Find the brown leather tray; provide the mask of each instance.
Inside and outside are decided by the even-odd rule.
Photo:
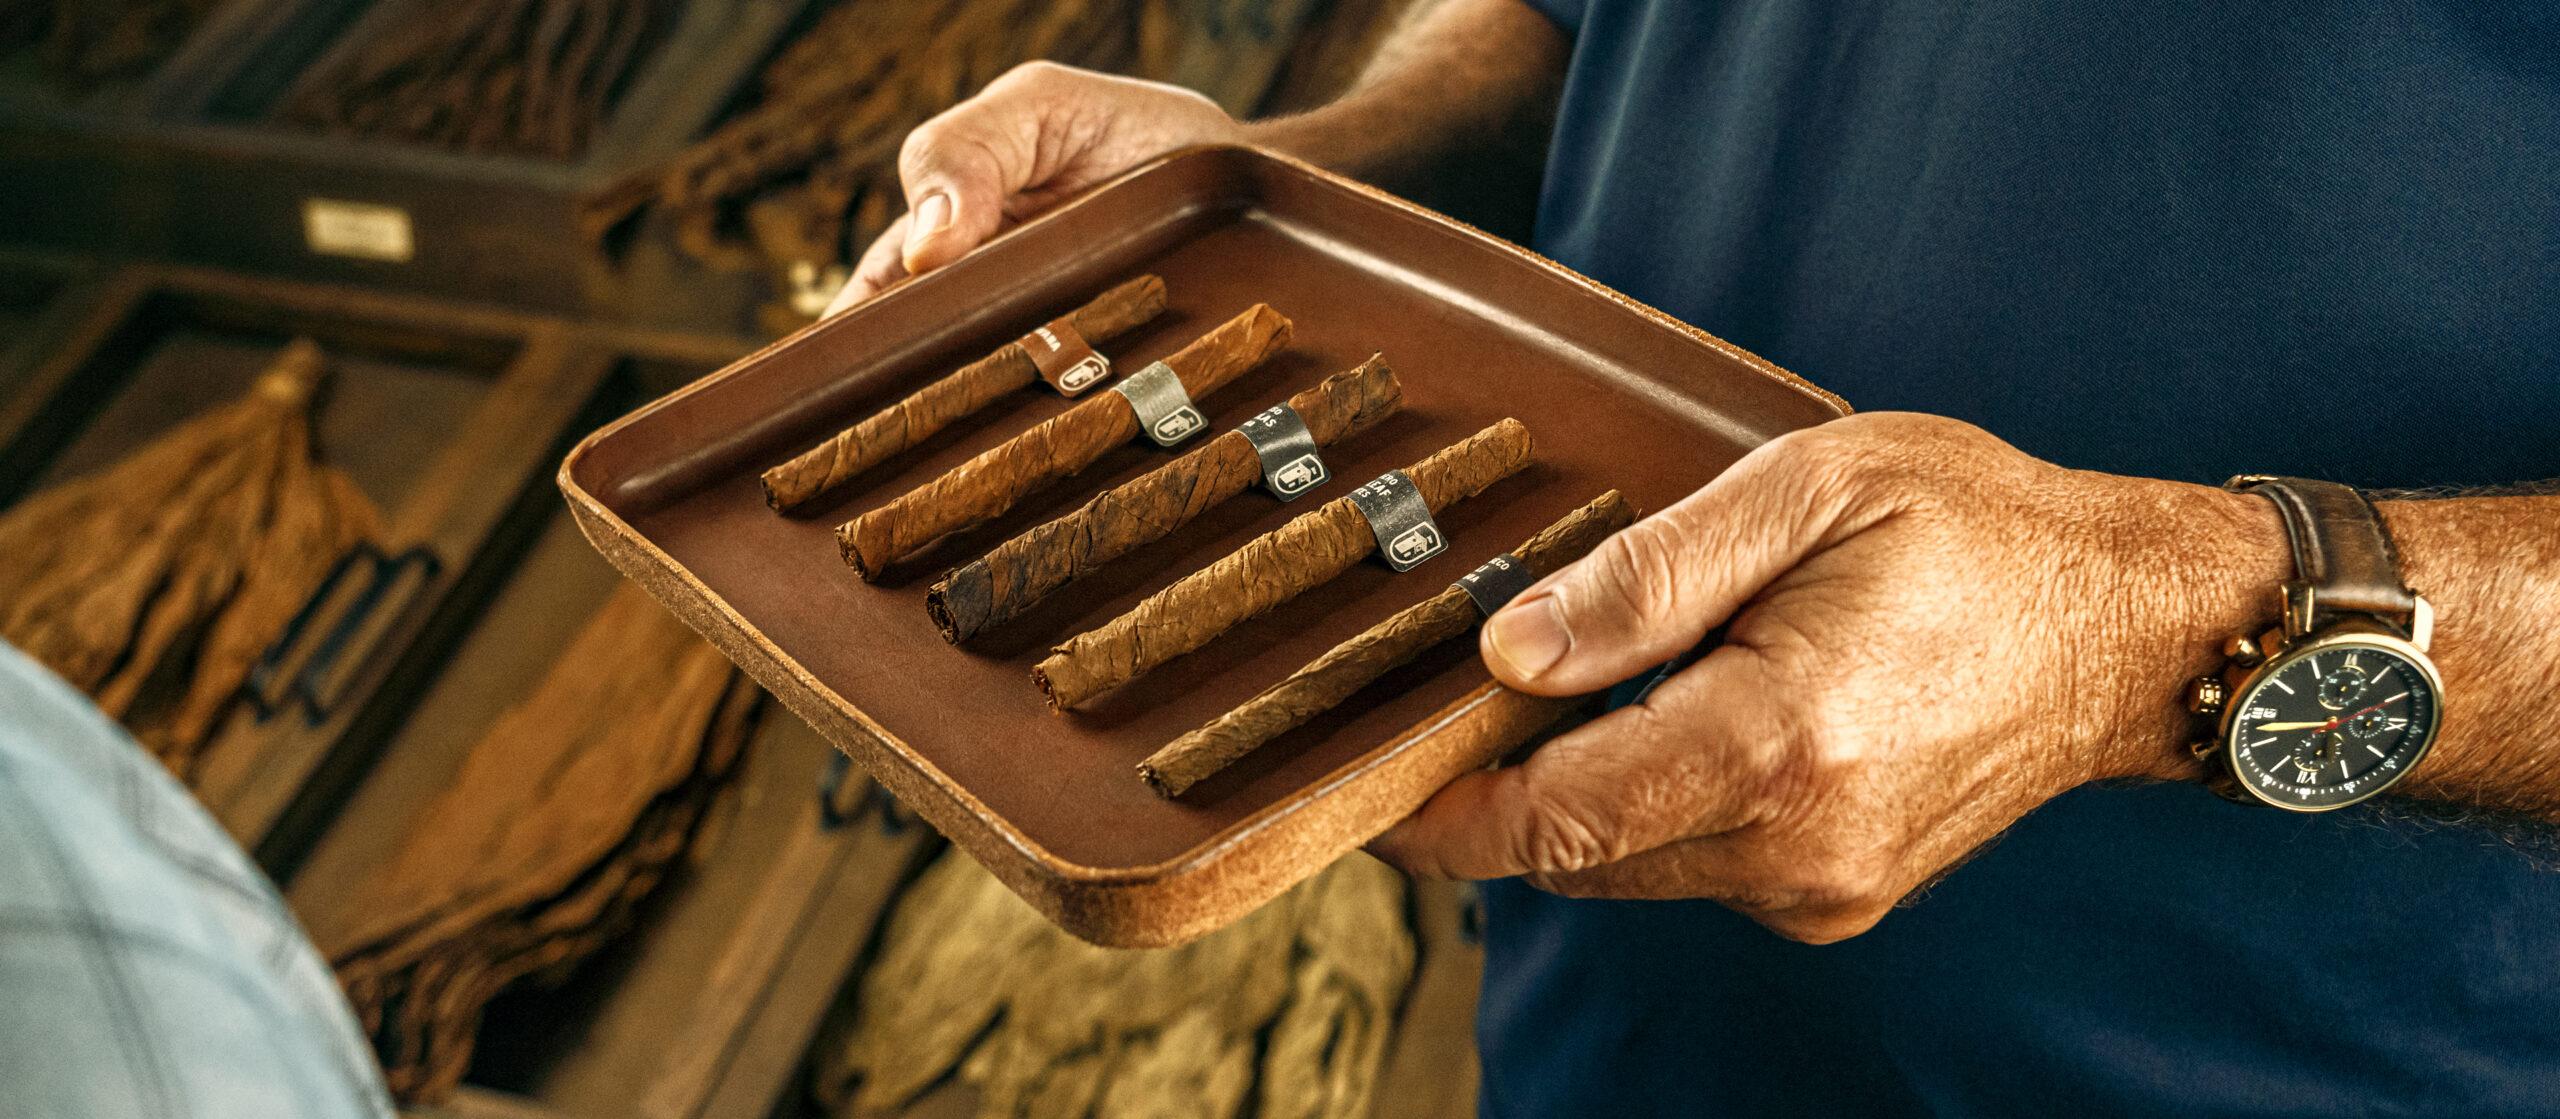
[[[1622,489],[1646,512],[1679,498],[1764,439],[1845,413],[1844,402],[1761,360],[1533,255],[1418,207],[1285,158],[1243,148],[1203,148],[1162,158],[1009,233],[975,254],[775,344],[592,435],[564,463],[559,480],[588,538],[905,801],[1069,931],[1104,945],[1174,944],[1228,922],[1386,828],[1465,767],[1420,721],[1488,683],[1471,647],[1448,647],[1370,688],[1352,706],[1298,730],[1175,803],[1157,798],[1131,771],[1138,759],[1610,487]],[[1065,407],[1056,396],[1023,392],[861,480],[836,503],[784,518],[762,503],[756,472],[1118,280],[1152,270],[1168,282],[1170,310],[1109,349],[1124,370],[1161,356],[1254,301],[1268,301],[1297,324],[1289,352],[1201,403],[1219,429],[1380,350],[1402,377],[1405,411],[1327,452],[1336,480],[1290,506],[1250,492],[965,650],[942,643],[923,609],[924,591],[942,570],[1165,460],[1170,453],[1134,443],[996,523],[952,539],[867,586],[840,562],[830,528]],[[1536,442],[1537,465],[1440,517],[1451,550],[1402,576],[1372,561],[1077,714],[1049,715],[1027,671],[1050,643],[1113,617],[1142,597],[1298,513],[1508,415],[1524,421]]]

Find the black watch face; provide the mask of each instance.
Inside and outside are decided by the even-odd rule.
[[[2237,777],[2254,795],[2282,807],[2311,810],[2341,807],[2378,793],[2412,768],[2433,739],[2441,709],[2435,675],[2414,658],[2381,642],[2348,639],[2321,643],[2284,654],[2253,679],[2232,709],[2226,742]]]

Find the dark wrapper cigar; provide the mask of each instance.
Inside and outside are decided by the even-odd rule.
[[[955,644],[1016,617],[1056,591],[1140,547],[1166,537],[1191,520],[1251,487],[1261,477],[1261,461],[1250,439],[1232,429],[1187,456],[1100,495],[1076,511],[1028,531],[942,578],[927,594],[927,608],[944,638]],[[1402,403],[1400,384],[1382,358],[1375,357],[1289,399],[1288,404],[1300,416],[1318,448],[1328,446],[1393,414]]]
[[[931,437],[952,423],[1037,380],[1041,371],[1018,339],[936,381],[788,461],[765,471],[760,477],[768,504],[779,511],[791,511],[846,483],[858,475]],[[1064,317],[1085,342],[1098,345],[1150,321],[1165,308],[1165,287],[1159,278],[1150,274],[1120,284]]]
[[[1139,420],[1128,398],[1106,391],[983,453],[939,477],[837,528],[838,543],[846,561],[865,581],[877,580],[887,567],[941,538],[1000,516],[1030,494],[1078,472],[1140,434]],[[1284,348],[1292,329],[1288,318],[1259,303],[1164,360],[1193,401],[1206,396]]]
[[[1138,765],[1138,775],[1165,797],[1178,796],[1271,740],[1343,702],[1360,689],[1439,644],[1472,631],[1483,616],[1471,594],[1454,583],[1436,595],[1402,611],[1336,647],[1232,711],[1170,743]],[[1511,554],[1538,578],[1584,555],[1605,538],[1633,522],[1634,510],[1614,489],[1545,528]]]
[[[1069,709],[1200,647],[1219,634],[1341,574],[1377,548],[1372,529],[1351,497],[1340,498],[1297,518],[1159,592],[1116,619],[1060,645],[1032,671],[1054,710]],[[1441,450],[1404,471],[1433,515],[1527,466],[1532,455],[1528,430],[1508,417],[1461,442]]]

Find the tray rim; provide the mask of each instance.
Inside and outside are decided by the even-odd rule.
[[[1285,823],[1302,832],[1320,823],[1323,801],[1348,802],[1335,794],[1378,771],[1426,763],[1410,748],[1446,724],[1478,710],[1500,685],[1483,683],[1419,722],[1294,792],[1220,829],[1178,854],[1153,863],[1120,867],[1092,866],[1059,857],[992,810],[884,725],[810,673],[691,572],[582,485],[574,473],[593,448],[629,427],[834,322],[860,317],[907,285],[902,283],[834,317],[819,319],[607,424],[582,439],[562,460],[556,479],[584,535],[612,564],[714,644],[880,782],[1069,933],[1108,947],[1153,947],[1177,944],[1225,924],[1302,878],[1285,873],[1271,889],[1252,888],[1172,922],[1138,910],[1155,895],[1203,885],[1216,892],[1224,883],[1196,883],[1227,853]],[[1747,350],[1604,285],[1544,255],[1401,197],[1281,152],[1250,144],[1222,143],[1182,147],[1149,159],[989,241],[990,245],[1012,239],[1103,196],[1122,183],[1182,160],[1235,157],[1273,163],[1597,293],[1621,309],[1735,361],[1840,417],[1853,412],[1846,400]],[[1326,863],[1375,837],[1371,831],[1334,837]],[[1459,775],[1451,771],[1432,780],[1424,795]],[[997,844],[1021,861],[992,857]],[[904,766],[878,765],[892,757]]]

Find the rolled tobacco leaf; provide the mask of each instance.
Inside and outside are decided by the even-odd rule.
[[[0,635],[94,697],[181,777],[188,777],[255,664],[350,547],[380,537],[380,514],[344,473],[318,462],[311,408],[327,366],[320,348],[306,340],[289,345],[241,400],[204,412],[101,471],[39,492],[0,516]]]
[[[1019,338],[923,388],[788,461],[765,471],[760,478],[769,505],[779,511],[791,511],[842,485],[1012,391],[1031,385],[1041,374],[1031,354]],[[1064,320],[1089,344],[1100,345],[1157,317],[1165,307],[1165,286],[1159,277],[1148,275],[1122,283],[1066,315]]]
[[[838,542],[845,561],[866,581],[878,579],[887,567],[945,536],[998,517],[1024,498],[1091,465],[1111,449],[1142,434],[1133,404],[1119,392],[1103,392],[838,528]],[[1265,304],[1256,304],[1164,360],[1191,399],[1199,400],[1284,348],[1292,329],[1288,319]]]
[[[1219,634],[1343,573],[1377,547],[1372,529],[1352,497],[1345,496],[1301,516],[1159,592],[1112,621],[1060,644],[1032,670],[1053,710],[1071,709],[1206,644]],[[1532,460],[1528,429],[1507,418],[1403,470],[1433,515],[1519,471]]]
[[[1019,615],[1058,590],[1142,546],[1165,537],[1202,514],[1251,487],[1261,477],[1262,465],[1254,446],[1242,431],[1230,430],[1188,455],[1098,496],[1074,512],[1036,527],[945,576],[927,594],[927,609],[945,639],[956,644]],[[1288,405],[1299,415],[1318,448],[1328,446],[1393,414],[1402,404],[1400,384],[1382,357],[1374,357],[1290,398]]]
[[[1339,645],[1240,706],[1165,746],[1138,765],[1138,775],[1163,796],[1176,797],[1273,739],[1346,700],[1357,691],[1437,645],[1472,631],[1484,615],[1474,595],[1462,584],[1456,583]],[[1540,531],[1506,558],[1518,567],[1505,572],[1524,581],[1541,577],[1589,552],[1594,545],[1634,521],[1634,511],[1618,491],[1611,490]]]
[[[558,980],[628,926],[634,912],[685,851],[711,802],[733,774],[761,707],[762,693],[719,654],[633,585],[624,584],[607,600],[531,693],[495,721],[466,757],[451,784],[421,812],[398,852],[337,907],[304,915],[378,1050],[391,1091],[406,1103],[434,1103],[450,1093],[466,1069],[485,1005],[501,991],[529,975]]]

